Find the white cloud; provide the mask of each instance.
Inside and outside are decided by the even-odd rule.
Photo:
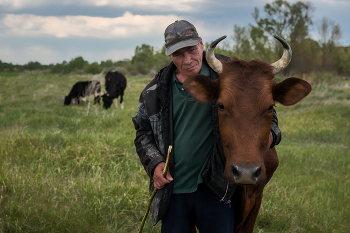
[[[306,3],[309,2],[310,2],[317,6],[318,5],[322,4],[329,5],[340,6],[338,5],[348,6],[350,5],[350,1],[348,0],[308,0],[306,1],[302,1]],[[258,0],[258,2],[265,3],[271,3],[275,1],[276,0]],[[289,0],[288,2],[293,4],[300,1],[301,0]]]
[[[20,15],[10,14],[6,15],[2,20],[2,23],[5,27],[5,33],[8,35],[12,35],[31,36],[36,37],[44,35],[54,36],[59,38],[72,37],[83,37],[104,38],[108,39],[115,38],[123,38],[148,36],[157,35],[162,35],[166,27],[171,23],[178,19],[178,17],[174,15],[134,15],[128,12],[126,12],[122,17],[110,18],[83,16],[64,16],[60,17],[48,16],[40,16],[25,14]]]
[[[117,0],[77,0],[73,1],[69,0],[63,0],[59,1],[53,0],[34,0],[36,1],[28,0],[0,0],[0,6],[7,7],[13,9],[20,9],[28,7],[42,6],[47,5],[74,5],[97,6],[108,6],[128,8],[131,9],[136,7],[144,9],[162,11],[177,11],[186,12],[196,10],[196,5],[201,4],[209,0],[179,0],[175,1],[161,0],[129,0],[125,1]]]
[[[109,0],[90,0],[94,5],[99,6],[104,6],[109,5],[107,6],[126,7],[139,7],[145,9],[163,11],[167,10],[186,12],[196,10],[196,4],[200,4],[204,2],[206,0],[178,0],[174,1],[164,0],[131,0],[127,1]]]
[[[311,2],[315,4],[315,6],[319,5],[320,3],[322,4],[329,5],[333,5],[337,7],[342,6],[349,6],[350,4],[349,0],[309,0],[309,2]]]

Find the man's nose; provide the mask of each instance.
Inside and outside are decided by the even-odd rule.
[[[183,59],[184,64],[190,64],[191,62],[191,58],[190,54],[186,53],[184,55],[184,61]]]

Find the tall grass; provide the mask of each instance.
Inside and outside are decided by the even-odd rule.
[[[133,144],[135,132],[131,119],[136,113],[140,92],[151,79],[147,76],[129,76],[125,97],[124,110],[112,108],[106,111],[100,105],[92,105],[87,116],[87,104],[63,106],[63,98],[76,81],[91,80],[92,76],[75,76],[34,73],[0,74],[0,232],[137,232],[148,202],[148,177],[140,163]],[[322,83],[315,85],[310,96],[295,106],[289,107],[277,106],[279,122],[283,135],[282,142],[277,148],[281,164],[265,190],[263,202],[254,232],[350,232],[350,185],[349,128],[350,109],[350,81],[343,80],[340,84],[333,85]],[[160,224],[153,228],[149,218],[143,232],[160,232]]]

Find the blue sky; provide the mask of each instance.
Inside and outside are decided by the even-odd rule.
[[[115,61],[133,57],[135,47],[145,43],[160,49],[164,43],[163,32],[168,25],[178,19],[186,19],[195,25],[198,32],[205,42],[211,41],[223,35],[228,35],[227,43],[233,43],[230,37],[233,33],[233,25],[245,26],[255,23],[251,15],[256,6],[263,14],[263,7],[273,0],[178,0],[174,1],[164,0],[59,0],[0,0],[0,60],[17,64],[24,64],[30,61],[38,61],[43,64],[60,63],[64,60],[68,61],[78,56],[82,57],[90,62],[100,61],[110,59]],[[348,26],[350,19],[350,0],[309,0],[313,7],[312,18],[315,23],[311,32],[312,38],[318,40],[317,24],[324,16],[340,25],[342,33],[340,44],[346,46],[350,46],[350,31]],[[289,0],[290,4],[297,1]]]

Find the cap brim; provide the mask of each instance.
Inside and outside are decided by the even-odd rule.
[[[199,38],[191,38],[193,39],[189,39],[187,40],[181,41],[171,46],[166,49],[166,54],[167,56],[180,49],[186,47],[190,46],[194,46],[198,44],[199,42]]]

